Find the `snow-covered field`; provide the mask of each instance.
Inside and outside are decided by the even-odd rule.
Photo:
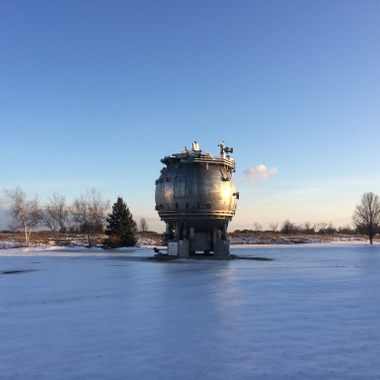
[[[234,247],[232,253],[269,258],[273,261],[233,260],[229,261],[189,260],[162,263],[146,260],[153,250],[146,248],[120,250],[109,252],[99,249],[9,249],[0,251],[0,378],[9,379],[380,379],[380,245],[351,244],[280,247]]]

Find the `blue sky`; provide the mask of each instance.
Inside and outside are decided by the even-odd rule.
[[[241,196],[236,216],[230,228],[250,228],[255,221],[264,224],[289,219],[299,223],[306,221],[350,224],[353,207],[364,191],[380,192],[379,160],[380,124],[380,1],[28,1],[4,1],[0,5],[0,188],[20,186],[31,195],[38,193],[42,201],[54,192],[64,193],[70,201],[94,185],[110,200],[121,194],[137,217],[145,215],[153,228],[162,229],[154,210],[154,182],[161,168],[160,157],[180,150],[195,138],[204,150],[217,154],[217,144],[223,139],[234,148],[237,167],[236,180]],[[244,170],[261,164],[278,172],[262,181],[245,178]]]

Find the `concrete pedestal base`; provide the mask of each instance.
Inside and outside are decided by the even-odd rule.
[[[214,244],[214,248],[213,253],[215,258],[225,259],[230,258],[230,247],[229,240],[225,239],[227,240],[216,240],[218,241]]]
[[[184,258],[188,258],[189,256],[189,241],[187,240],[180,240],[178,243],[178,257]]]
[[[190,250],[193,246],[189,240],[180,240],[178,241],[172,241],[168,242],[168,254],[171,256],[176,256],[180,258],[190,258]],[[214,258],[223,259],[230,259],[230,249],[229,240],[217,240],[213,245],[213,251],[212,251]],[[205,249],[202,245],[201,248],[203,252],[208,251],[210,254],[211,252],[207,249],[212,246],[207,245]]]

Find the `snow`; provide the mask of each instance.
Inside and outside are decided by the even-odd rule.
[[[0,239],[0,250],[2,249],[17,248],[21,246],[21,244],[17,242],[13,241],[1,241]]]
[[[129,248],[108,252],[99,248],[29,249],[9,249],[0,251],[0,378],[11,379],[303,379],[380,379],[380,245],[370,246],[362,244],[322,245],[283,247],[233,247],[233,253],[269,258],[273,261],[236,260],[224,261],[200,260],[181,260],[174,262],[154,262],[146,258],[154,254],[150,248]]]

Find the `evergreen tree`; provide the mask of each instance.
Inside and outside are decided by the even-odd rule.
[[[134,246],[137,241],[136,236],[137,230],[137,226],[126,204],[120,196],[117,200],[112,207],[112,212],[107,218],[107,225],[105,233],[106,233],[107,237],[104,243],[105,246],[113,248],[117,247],[130,246]]]

